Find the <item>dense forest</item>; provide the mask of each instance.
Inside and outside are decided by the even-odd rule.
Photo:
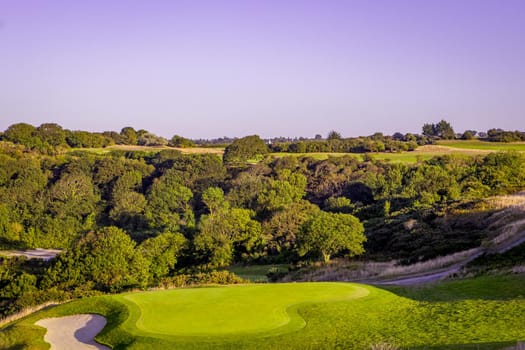
[[[266,143],[255,135],[231,141],[222,158],[213,154],[185,154],[173,149],[150,151],[113,151],[106,154],[63,151],[69,147],[102,147],[115,142],[150,145],[162,144],[155,135],[125,127],[120,133],[70,132],[55,124],[45,124],[37,128],[26,124],[17,124],[4,131],[0,145],[0,248],[59,248],[65,251],[49,263],[19,259],[0,259],[0,308],[4,314],[47,300],[157,286],[168,283],[187,283],[201,279],[234,281],[236,277],[220,270],[232,264],[286,263],[293,264],[315,260],[326,261],[339,256],[365,256],[369,259],[395,258],[413,262],[468,248],[474,241],[464,239],[465,232],[479,232],[474,220],[454,229],[443,229],[436,220],[444,208],[498,194],[507,194],[525,188],[525,156],[516,152],[492,153],[482,156],[445,156],[410,164],[398,164],[368,159],[361,161],[352,156],[332,157],[322,161],[307,157],[271,157]],[[333,133],[328,140],[312,140],[302,144],[346,145],[356,141],[342,139]],[[168,143],[180,147],[192,146],[192,141],[175,135]],[[417,143],[417,139],[393,141],[404,144]],[[407,227],[406,222],[416,218],[420,224]]]

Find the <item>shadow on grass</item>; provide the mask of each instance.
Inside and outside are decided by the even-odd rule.
[[[459,280],[452,280],[421,285],[405,286],[375,286],[393,293],[399,296],[404,297],[418,301],[432,302],[447,301],[474,300],[498,300],[525,299],[525,275],[515,275],[483,276],[475,278]]]
[[[401,348],[407,350],[449,350],[453,349],[478,350],[525,350],[525,342],[518,342],[514,341],[512,342],[495,342],[487,343],[465,344],[453,344],[434,346],[423,346],[417,347]]]

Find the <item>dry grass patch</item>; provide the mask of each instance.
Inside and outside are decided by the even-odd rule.
[[[17,320],[44,309],[50,307],[62,304],[64,302],[50,301],[36,306],[26,308],[16,313],[0,319],[0,327]]]
[[[463,262],[475,255],[482,252],[482,248],[474,248],[469,250],[463,251],[429,260],[423,262],[419,262],[411,265],[396,265],[383,270],[379,275],[379,277],[393,277],[403,275],[408,275],[415,274],[442,269],[454,265],[454,264]]]

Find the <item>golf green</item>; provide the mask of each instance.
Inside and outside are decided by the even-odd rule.
[[[145,350],[158,349],[212,350],[241,349],[253,350],[274,349],[317,350],[322,349],[445,349],[449,350],[464,349],[490,350],[508,348],[525,339],[525,300],[522,295],[525,288],[525,276],[491,276],[447,282],[421,287],[390,287],[393,292],[371,286],[349,283],[305,283],[237,285],[141,292],[83,298],[35,313],[3,327],[0,332],[0,349],[25,349],[44,350],[50,347],[44,341],[45,329],[35,324],[40,319],[80,314],[100,314],[108,320],[105,328],[97,335],[96,340],[115,349]]]
[[[224,336],[251,333],[284,333],[302,328],[306,322],[296,313],[296,306],[300,304],[355,299],[369,295],[368,289],[354,284],[340,283],[295,283],[293,284],[256,285],[233,286],[214,288],[185,289],[127,294],[122,297],[132,312],[132,316],[126,323],[125,327],[129,329],[135,327],[142,332],[177,336]]]

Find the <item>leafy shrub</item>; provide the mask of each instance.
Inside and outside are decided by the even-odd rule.
[[[274,282],[278,281],[288,274],[287,273],[281,269],[277,267],[273,267],[269,269],[266,275],[269,281]]]
[[[177,275],[173,277],[163,279],[159,285],[165,288],[182,287],[193,286],[215,284],[224,285],[231,284],[235,284],[248,283],[248,281],[243,279],[231,272],[227,271],[210,271],[212,272],[207,272],[191,274],[183,274]]]

